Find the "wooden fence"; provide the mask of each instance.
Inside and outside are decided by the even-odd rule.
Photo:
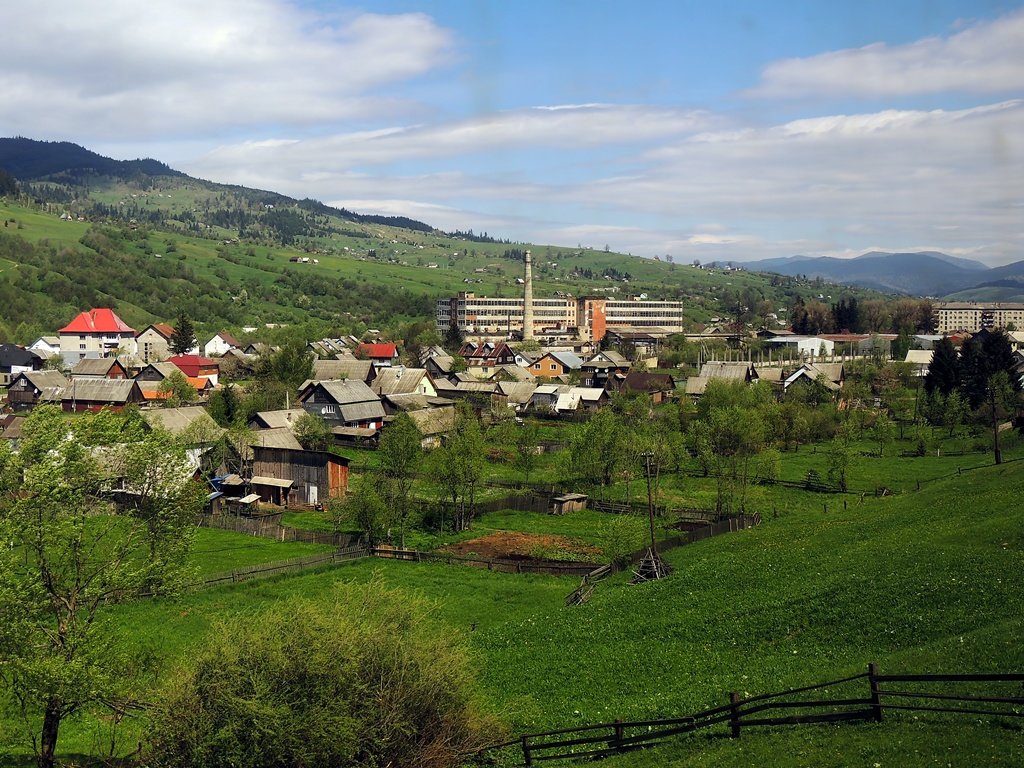
[[[228,514],[214,515],[199,515],[196,526],[220,529],[280,541],[289,541],[314,544],[323,544],[343,548],[352,546],[358,541],[358,537],[348,534],[314,531],[280,525],[280,515],[251,518]]]
[[[443,562],[450,565],[458,564],[507,573],[528,573],[561,576],[581,576],[595,569],[595,563],[525,560],[475,558],[438,552],[423,552],[419,551],[387,548],[372,548],[368,551],[373,556],[390,559],[421,562]]]
[[[215,575],[193,585],[195,587],[205,587],[221,585],[227,583],[236,583],[275,576],[287,573],[293,573],[340,563],[369,556],[371,551],[361,545],[322,554],[254,565]]]
[[[1002,718],[1024,718],[1024,700],[1019,683],[1024,681],[1024,673],[950,674],[879,674],[874,664],[869,664],[866,673],[785,691],[743,698],[734,692],[727,693],[726,704],[682,717],[639,721],[616,721],[523,735],[516,741],[488,748],[495,749],[517,745],[522,751],[524,766],[532,766],[541,761],[595,758],[655,745],[680,735],[717,728],[733,738],[739,738],[745,728],[870,720],[881,722],[886,711],[947,713]]]

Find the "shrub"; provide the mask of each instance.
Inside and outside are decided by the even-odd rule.
[[[147,764],[155,768],[275,768],[279,766],[404,766],[442,768],[462,763],[462,755],[496,736],[492,719],[481,714],[464,645],[430,621],[428,601],[372,582],[364,586],[339,584],[335,601],[294,601],[261,613],[220,621],[186,667],[178,671],[156,710]]]

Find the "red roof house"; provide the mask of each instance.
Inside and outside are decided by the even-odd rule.
[[[398,363],[399,357],[396,344],[392,343],[362,343],[356,349],[355,354],[357,358],[373,360],[378,366],[390,366]]]
[[[67,364],[73,365],[83,358],[90,357],[102,357],[117,353],[121,348],[134,353],[134,344],[135,330],[125,323],[110,308],[96,308],[80,313],[67,325],[59,330],[61,354]]]

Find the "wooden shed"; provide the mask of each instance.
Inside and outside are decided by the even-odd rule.
[[[574,493],[568,493],[551,498],[551,505],[550,514],[560,515],[585,509],[588,501],[588,496],[584,494]]]
[[[347,488],[349,459],[328,452],[253,445],[252,489],[259,494],[262,500],[281,505],[288,504],[315,506],[331,498],[343,495]]]

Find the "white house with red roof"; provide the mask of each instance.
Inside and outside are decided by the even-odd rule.
[[[135,330],[125,323],[110,308],[96,308],[79,313],[67,326],[59,330],[61,356],[67,365],[73,365],[83,358],[93,358],[113,356],[123,352],[135,354]]]
[[[241,349],[240,343],[229,333],[222,331],[215,335],[204,345],[203,354],[208,357],[218,357],[222,356],[231,349]]]
[[[396,344],[392,343],[361,343],[356,349],[355,354],[358,359],[368,359],[374,362],[377,367],[387,367],[398,364],[399,359],[399,355]]]

